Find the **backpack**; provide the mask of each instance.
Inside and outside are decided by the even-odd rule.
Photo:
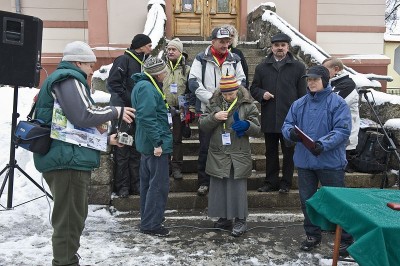
[[[349,163],[351,167],[355,170],[359,172],[370,173],[374,174],[383,172],[387,169],[388,149],[387,151],[388,146],[387,141],[384,134],[381,133],[376,130],[368,130],[368,128],[360,129],[358,137],[358,143],[355,154],[352,158],[349,158]]]

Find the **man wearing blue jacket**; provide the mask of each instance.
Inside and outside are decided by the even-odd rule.
[[[282,134],[286,139],[297,143],[293,157],[294,163],[298,170],[298,184],[302,210],[305,218],[304,223],[304,228],[307,236],[305,241],[303,241],[300,248],[305,251],[310,251],[321,243],[321,228],[312,224],[306,211],[306,200],[312,197],[317,190],[319,181],[323,186],[345,187],[344,181],[345,169],[347,163],[346,156],[346,147],[351,131],[351,117],[350,110],[343,98],[333,92],[329,82],[329,70],[323,66],[314,66],[309,69],[308,73],[303,76],[307,78],[307,94],[293,103],[285,119],[282,129]],[[353,241],[351,236],[347,233],[343,231],[340,249],[340,255],[346,255],[346,249]],[[314,146],[306,145],[301,139],[299,133],[295,131],[295,125],[299,128],[314,141]]]

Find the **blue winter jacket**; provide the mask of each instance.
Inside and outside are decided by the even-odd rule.
[[[290,130],[296,125],[306,134],[315,141],[320,141],[323,146],[323,151],[319,156],[315,156],[300,142],[296,145],[293,159],[296,167],[301,168],[314,170],[321,169],[328,169],[335,170],[344,169],[347,163],[345,152],[345,148],[349,138],[351,130],[351,116],[349,108],[343,98],[332,92],[332,88],[329,84],[325,89],[312,95],[307,88],[307,94],[293,103],[285,119],[282,129],[282,133],[285,138],[289,140]]]

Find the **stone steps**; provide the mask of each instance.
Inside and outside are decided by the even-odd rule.
[[[248,205],[250,209],[265,208],[273,208],[277,209],[284,208],[300,208],[297,181],[297,172],[295,171],[293,179],[293,186],[291,191],[287,194],[281,194],[277,192],[263,193],[257,192],[256,189],[263,185],[264,178],[264,174],[259,172],[254,172],[248,179]],[[171,210],[192,209],[205,209],[207,206],[207,196],[198,196],[196,191],[197,189],[197,174],[184,174],[183,180],[175,180],[170,177],[170,192],[168,196],[168,200],[167,209]],[[379,188],[381,183],[382,173],[377,175],[361,173],[346,173],[345,182],[347,187],[367,188],[374,187]],[[112,204],[118,211],[126,211],[139,210],[139,196],[130,196],[127,198],[120,198],[116,197],[112,198]],[[389,183],[391,187],[394,184],[395,176],[391,176]]]

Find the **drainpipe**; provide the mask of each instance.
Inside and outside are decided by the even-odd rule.
[[[19,0],[15,0],[16,12],[17,13],[21,13],[21,1]]]

